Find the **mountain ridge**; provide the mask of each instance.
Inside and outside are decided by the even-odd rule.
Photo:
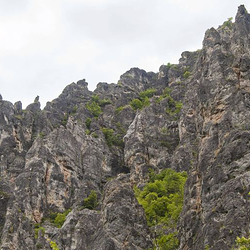
[[[122,75],[117,84],[99,83],[94,91],[89,91],[87,83],[84,79],[66,86],[59,97],[50,102],[41,110],[38,98],[23,111],[21,101],[13,104],[0,98],[0,232],[1,239],[0,249],[83,249],[100,249],[107,250],[130,249],[153,249],[155,242],[154,230],[148,226],[144,210],[135,197],[133,187],[143,188],[149,179],[149,173],[153,169],[157,174],[168,167],[176,171],[187,171],[188,177],[184,192],[184,204],[176,229],[178,231],[179,249],[197,249],[228,250],[235,246],[236,237],[249,236],[250,226],[249,220],[250,164],[249,125],[250,111],[250,16],[242,4],[238,9],[234,23],[229,19],[216,29],[212,28],[206,31],[202,49],[194,52],[183,52],[179,64],[161,66],[158,73],[149,72],[133,67]],[[90,209],[83,206],[94,190],[96,200]],[[62,218],[62,224],[55,224],[55,218]]]

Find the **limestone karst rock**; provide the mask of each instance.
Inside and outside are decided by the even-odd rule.
[[[148,72],[134,67],[123,74],[117,84],[99,83],[94,92],[88,90],[88,84],[84,79],[67,86],[59,97],[49,103],[41,110],[38,98],[23,111],[21,102],[13,103],[0,99],[0,249],[4,250],[51,249],[51,245],[56,244],[59,249],[72,250],[92,250],[148,249],[153,247],[153,232],[149,230],[143,208],[138,204],[133,191],[134,184],[141,187],[148,181],[148,173],[150,168],[158,172],[166,168],[188,172],[188,178],[185,188],[183,209],[177,227],[181,250],[228,250],[234,247],[236,236],[248,236],[250,230],[249,203],[250,179],[250,35],[250,17],[244,6],[240,6],[234,22],[228,20],[216,29],[212,28],[206,31],[202,49],[195,52],[183,52],[178,65],[162,65],[158,73]],[[92,210],[84,207],[84,201],[92,191],[97,195],[97,201]],[[149,98],[142,97],[142,92],[150,89],[153,94]],[[142,105],[142,109],[137,109],[129,102],[138,98],[137,104]],[[54,223],[56,216],[61,225]]]

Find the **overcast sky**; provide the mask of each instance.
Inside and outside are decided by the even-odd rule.
[[[42,106],[57,97],[62,91],[66,85],[84,78],[89,84],[89,89],[93,90],[98,82],[116,83],[121,75],[132,67],[138,67],[150,71],[157,72],[161,64],[177,63],[182,52],[186,50],[193,51],[201,48],[204,33],[208,28],[217,27],[230,17],[235,17],[239,5],[244,4],[249,11],[250,5],[249,1],[230,0],[84,0],[0,0],[0,92],[5,100],[13,102],[21,100],[24,108],[39,95]]]

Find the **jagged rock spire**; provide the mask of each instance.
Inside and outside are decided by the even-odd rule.
[[[36,96],[35,101],[34,99],[34,103],[40,102],[39,101],[39,96]]]

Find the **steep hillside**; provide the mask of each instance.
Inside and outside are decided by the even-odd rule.
[[[59,97],[49,103],[41,110],[38,96],[25,110],[20,102],[13,104],[0,98],[0,250],[52,249],[79,250],[95,249],[100,250],[141,249],[154,249],[156,229],[147,223],[145,212],[135,197],[135,187],[141,190],[150,179],[150,172],[159,173],[168,167],[178,172],[186,171],[188,177],[185,185],[183,208],[176,227],[180,250],[228,250],[235,246],[236,237],[249,236],[250,228],[249,194],[250,188],[250,17],[244,6],[239,6],[234,24],[230,19],[216,29],[212,28],[206,31],[202,49],[195,52],[183,52],[179,64],[161,66],[158,73],[149,72],[136,68],[132,68],[121,76],[117,84],[99,83],[94,92],[88,90],[88,83],[84,80],[68,85]]]

